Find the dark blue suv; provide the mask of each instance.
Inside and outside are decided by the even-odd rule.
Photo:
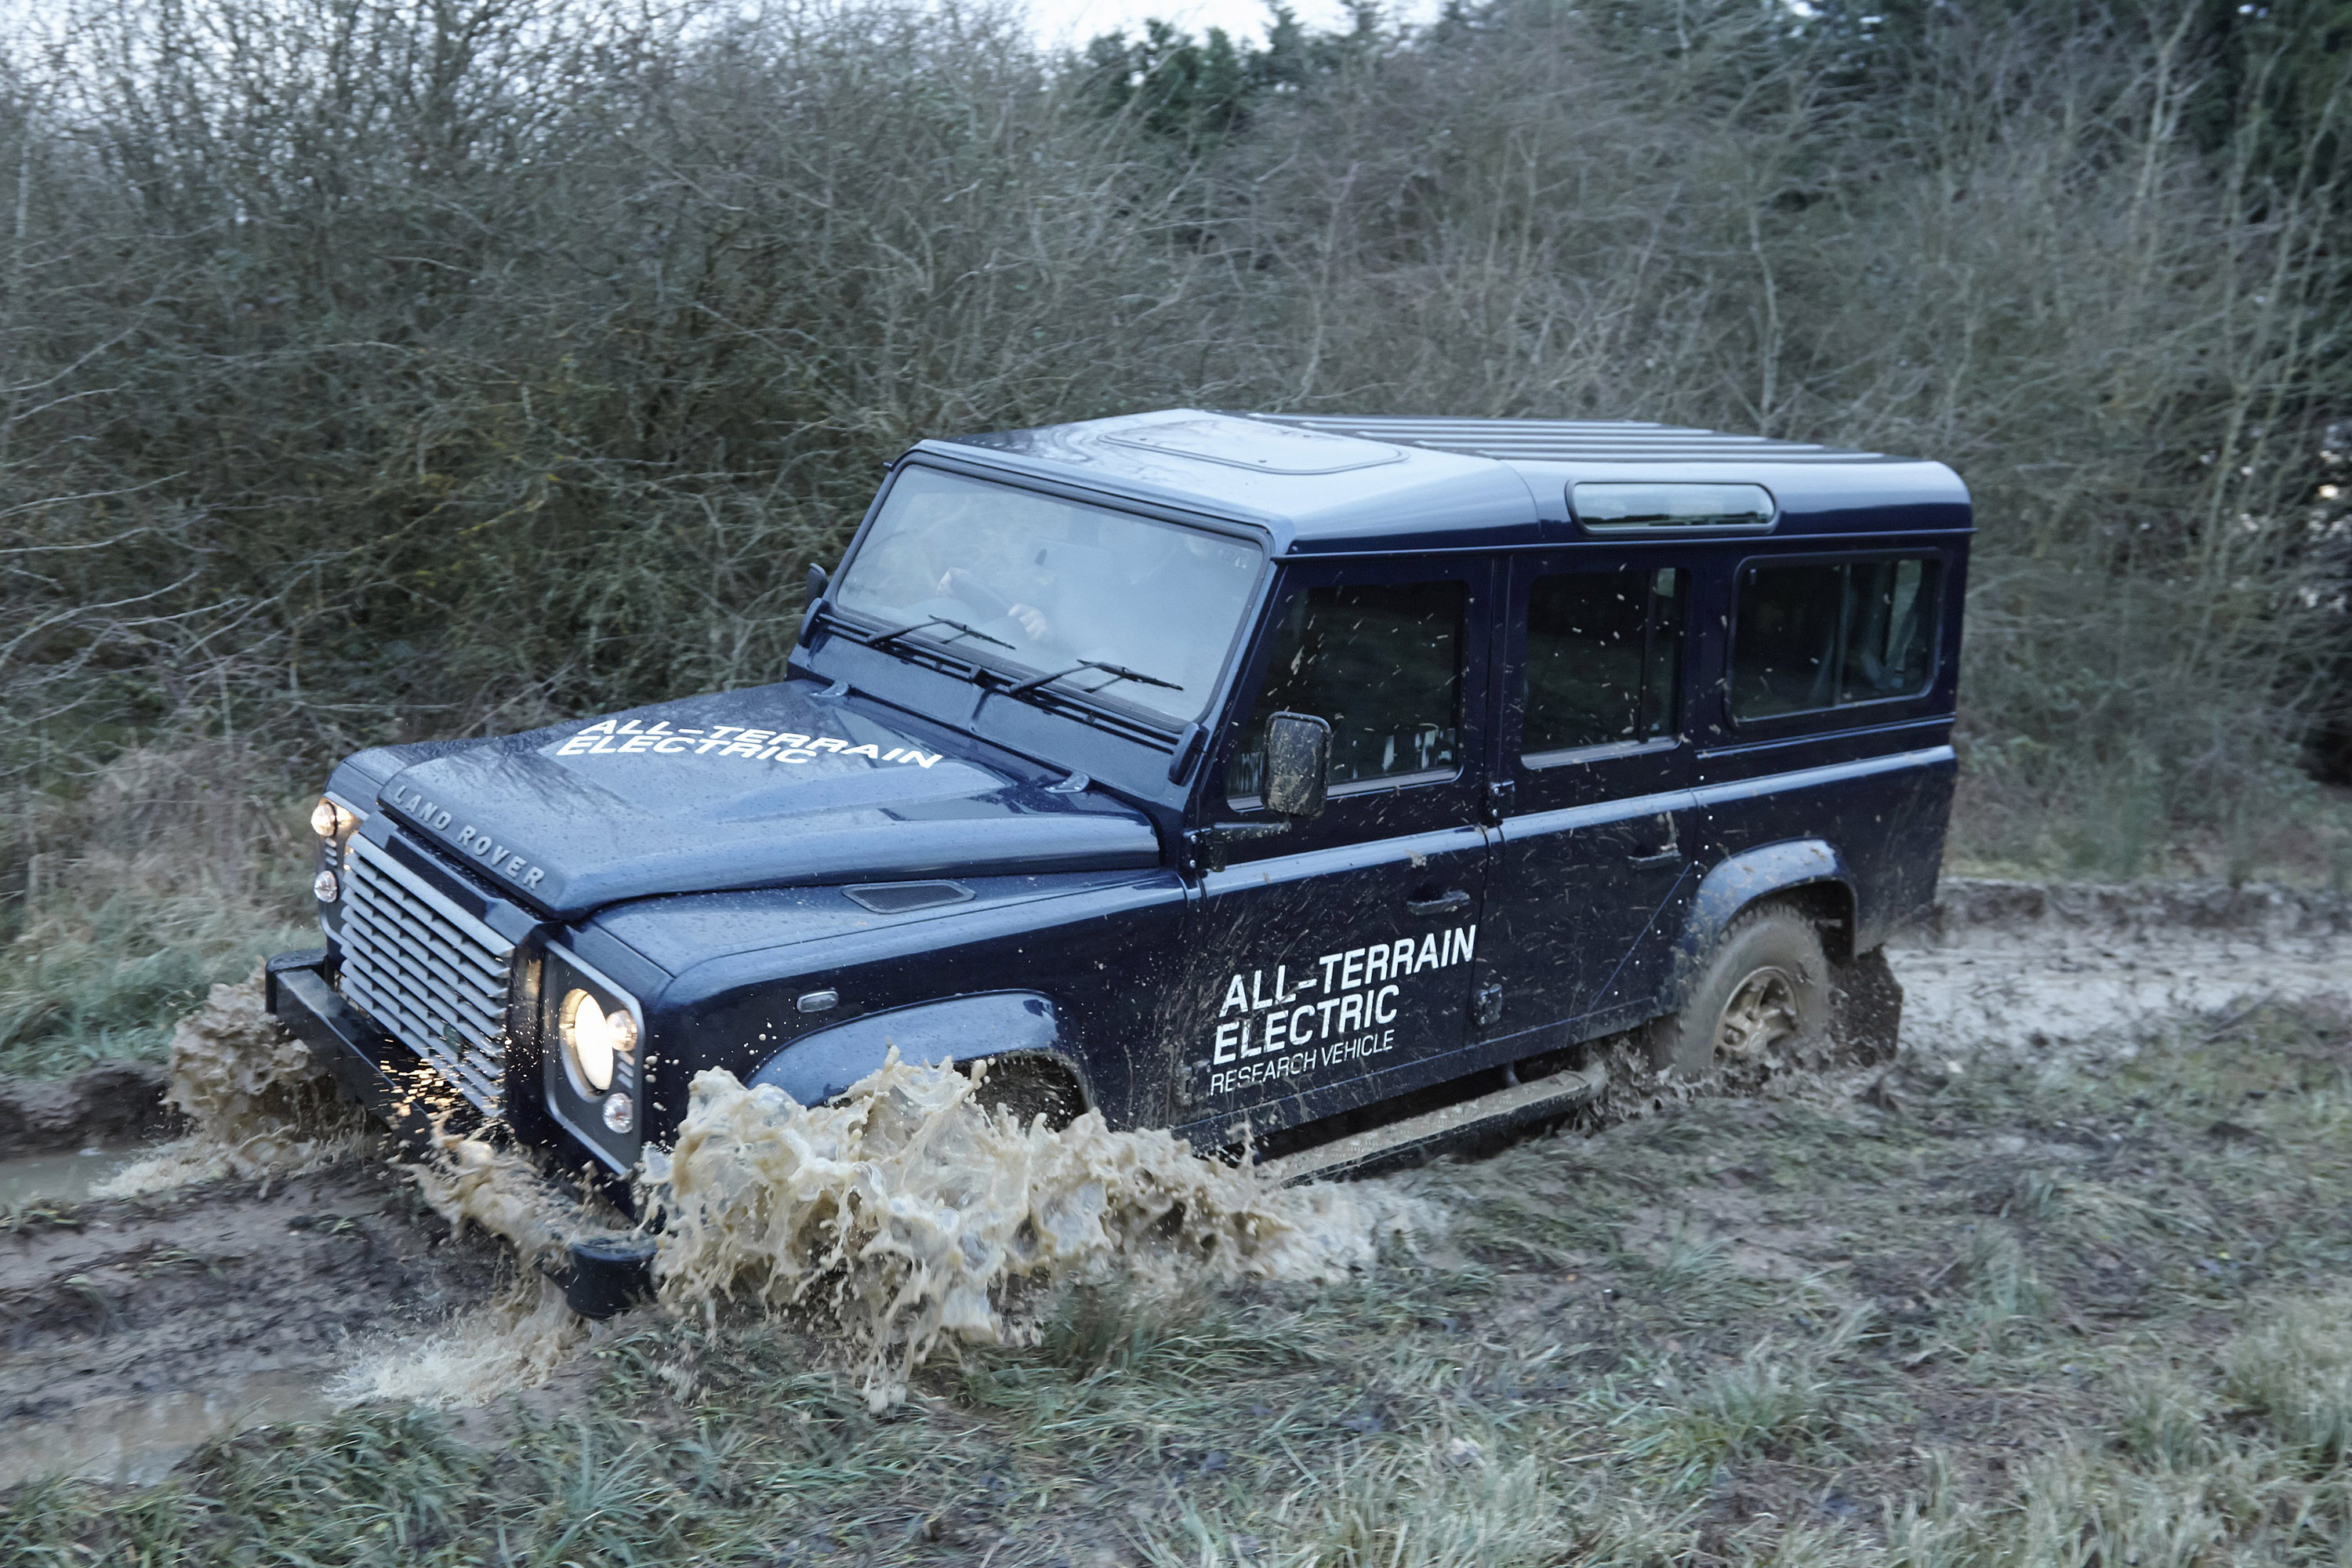
[[[1545,1113],[1598,1087],[1592,1042],[1639,1029],[1659,1066],[1687,1073],[1824,1036],[1845,993],[1887,1004],[1882,939],[1932,901],[1956,766],[1950,743],[1970,508],[1963,484],[1941,464],[1641,423],[1255,416],[1177,410],[917,445],[893,468],[836,574],[819,574],[785,679],[501,738],[373,749],[337,766],[315,817],[324,949],[275,961],[271,1006],[387,1121],[492,1120],[565,1166],[623,1174],[677,1124],[693,1075],[718,1067],[813,1102],[843,1090],[885,1058],[993,1061],[990,1091],[1021,1108],[1177,1130],[1202,1148],[1246,1146],[1302,1170],[1358,1162],[1482,1119]]]

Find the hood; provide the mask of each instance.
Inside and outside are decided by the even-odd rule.
[[[826,695],[817,682],[801,681],[715,694],[494,740],[364,753],[350,761],[354,772],[383,779],[376,797],[390,815],[559,918],[573,918],[618,900],[662,894],[920,878],[1146,868],[1159,863],[1159,844],[1148,817],[1101,795],[1050,789],[1058,775],[947,733],[878,720]]]

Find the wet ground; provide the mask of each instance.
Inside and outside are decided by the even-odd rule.
[[[324,1409],[323,1386],[352,1356],[355,1339],[436,1320],[490,1295],[511,1265],[498,1247],[478,1239],[454,1239],[393,1170],[371,1162],[275,1183],[222,1182],[152,1199],[89,1203],[82,1194],[119,1154],[35,1156],[0,1168],[0,1182],[17,1191],[0,1220],[0,1488],[58,1470],[123,1481],[152,1480],[205,1437],[262,1422],[307,1418]]]
[[[87,1194],[121,1152],[57,1152],[0,1163],[0,1485],[60,1471],[131,1483],[155,1479],[205,1437],[261,1423],[304,1419],[324,1409],[326,1386],[370,1346],[491,1300],[513,1269],[503,1248],[479,1238],[455,1239],[397,1170],[364,1159],[297,1179],[220,1183],[143,1199],[92,1203]],[[2166,890],[2050,892],[1956,884],[1938,926],[1890,945],[1896,973],[1906,987],[1905,1047],[1913,1068],[2076,1053],[2129,1056],[2146,1030],[2189,1014],[2218,1017],[2261,1002],[2352,1005],[2352,923],[2326,900]],[[1664,1233],[1627,1245],[1675,1245]]]

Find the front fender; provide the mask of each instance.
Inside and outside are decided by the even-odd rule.
[[[1833,888],[1849,914],[1852,909],[1852,875],[1838,849],[1821,839],[1798,839],[1743,851],[1720,862],[1707,872],[1691,900],[1678,942],[1666,1000],[1671,1009],[1679,1009],[1731,921],[1759,900],[1804,886]]]
[[[1033,992],[1003,992],[965,995],[880,1012],[808,1035],[784,1047],[755,1069],[748,1083],[773,1085],[803,1107],[835,1098],[882,1066],[893,1046],[905,1061],[963,1063],[980,1059],[1025,1056],[1048,1058],[1070,1073],[1089,1105],[1093,1103],[1091,1086],[1061,1039],[1057,1013],[1050,998]]]

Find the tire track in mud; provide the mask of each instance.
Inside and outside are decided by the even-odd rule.
[[[215,1181],[166,1194],[68,1206],[32,1205],[0,1219],[0,1487],[60,1468],[120,1480],[151,1480],[205,1436],[262,1419],[300,1419],[324,1411],[323,1386],[352,1357],[353,1338],[432,1322],[489,1299],[513,1268],[503,1248],[484,1237],[459,1237],[416,1201],[411,1184],[382,1162],[355,1162],[290,1179]]]
[[[545,1343],[551,1334],[506,1247],[474,1232],[456,1236],[404,1173],[374,1156],[345,1158],[310,1173],[267,1175],[267,1159],[238,1175],[132,1198],[23,1206],[0,1215],[0,1414],[12,1440],[0,1463],[0,1487],[58,1468],[127,1480],[152,1479],[204,1436],[261,1420],[304,1418],[325,1409],[329,1384],[360,1368],[347,1392],[431,1396],[435,1384],[494,1363],[500,1323]],[[2183,1016],[2213,1016],[2256,1000],[2352,1006],[2352,901],[2290,891],[2179,887],[2122,889],[1949,880],[1936,921],[1888,945],[1905,991],[1904,1052],[1932,1060],[2129,1053]],[[1654,1100],[1629,1082],[1596,1119],[1638,1115]],[[404,1379],[399,1356],[449,1359]],[[270,1086],[242,1083],[243,1103],[259,1103]]]

